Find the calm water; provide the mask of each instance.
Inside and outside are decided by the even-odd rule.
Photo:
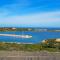
[[[12,37],[4,36],[0,36],[0,42],[15,42],[28,43],[37,43],[45,39],[54,38],[60,38],[60,32],[18,32],[20,31],[16,32],[18,31],[14,32],[13,31],[11,32],[0,32],[0,34],[20,34],[18,35],[23,34],[33,35],[32,36],[32,38],[24,38]]]

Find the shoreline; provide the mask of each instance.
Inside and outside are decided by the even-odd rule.
[[[19,42],[0,42],[1,43],[10,43],[21,44],[34,44],[32,43],[25,43],[21,42],[23,43]]]

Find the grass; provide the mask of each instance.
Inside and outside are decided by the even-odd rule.
[[[34,44],[23,44],[11,43],[5,43],[7,42],[3,43],[5,42],[0,42],[0,51],[4,50],[5,51],[42,51],[46,50],[44,51],[55,52],[60,52],[60,47],[59,49],[60,46],[56,46],[54,47],[55,46],[51,47],[52,46],[51,44],[47,45],[47,44],[42,43]],[[50,47],[49,45],[50,45],[51,45]]]

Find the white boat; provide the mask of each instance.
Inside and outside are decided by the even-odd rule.
[[[9,34],[0,34],[0,36],[10,36],[14,37],[25,38],[32,38],[32,36],[30,35],[21,35]]]

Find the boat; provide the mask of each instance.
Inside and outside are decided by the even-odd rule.
[[[21,35],[9,34],[0,34],[0,36],[9,36],[21,38],[32,38],[32,36],[30,35]]]

